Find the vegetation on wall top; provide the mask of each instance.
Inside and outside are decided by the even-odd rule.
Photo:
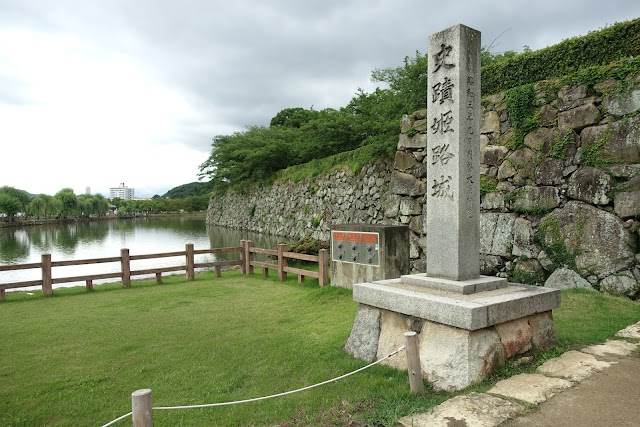
[[[231,187],[239,188],[256,183],[267,184],[276,179],[299,179],[325,172],[335,167],[345,166],[354,171],[380,157],[391,154],[395,151],[400,116],[426,108],[427,86],[427,56],[416,52],[415,57],[405,57],[403,65],[395,68],[374,69],[372,73],[372,81],[384,83],[388,86],[369,93],[359,89],[347,106],[336,109],[331,108],[319,111],[301,108],[285,108],[272,118],[269,126],[248,126],[247,130],[229,135],[218,135],[213,138],[211,156],[200,165],[200,178],[210,179],[215,192]],[[533,52],[527,46],[521,54],[511,51],[492,55],[489,47],[482,47],[482,96],[507,90],[507,103],[516,133],[515,145],[522,145],[526,133],[539,126],[532,112],[536,102],[532,83],[553,78],[548,86],[554,97],[559,84],[578,83],[592,84],[613,76],[617,79],[640,70],[640,18],[590,33],[582,37],[568,39],[556,45]]]
[[[171,189],[162,196],[167,198],[174,199],[180,199],[195,196],[208,196],[211,192],[213,186],[212,183],[196,182],[185,184],[175,187]]]
[[[605,65],[626,57],[634,57],[640,55],[640,18],[634,20],[618,23],[602,30],[592,32],[585,36],[567,39],[560,43],[540,50],[525,52],[508,60],[483,67],[481,79],[483,96],[499,92],[509,88],[574,73],[579,70],[593,66]]]

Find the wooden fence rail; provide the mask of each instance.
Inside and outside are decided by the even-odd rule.
[[[93,289],[93,281],[102,279],[119,278],[122,282],[123,287],[131,287],[131,276],[148,275],[155,274],[157,283],[162,283],[162,273],[180,271],[186,271],[187,280],[194,280],[196,268],[215,268],[216,276],[220,277],[223,266],[240,266],[243,274],[253,274],[254,267],[261,267],[263,271],[263,277],[267,277],[270,269],[277,270],[279,279],[285,280],[288,273],[297,274],[299,283],[303,282],[305,276],[318,278],[320,286],[328,284],[328,250],[321,249],[318,256],[288,252],[285,244],[280,244],[277,249],[266,249],[253,247],[253,242],[242,239],[240,247],[231,247],[204,249],[195,250],[193,244],[186,244],[185,251],[169,252],[152,254],[130,255],[129,249],[123,248],[119,257],[108,257],[77,260],[51,261],[51,254],[42,254],[40,263],[34,263],[0,266],[0,272],[7,271],[31,269],[41,269],[41,279],[0,284],[0,301],[6,300],[5,290],[36,286],[41,286],[44,296],[52,296],[52,284],[76,282],[85,282],[87,290]],[[53,278],[52,269],[56,267],[108,263],[120,262],[119,272]],[[152,259],[185,256],[185,264],[181,265],[137,270],[131,270],[131,261]],[[233,260],[195,263],[195,255],[229,253],[240,253],[240,259]],[[319,263],[319,272],[311,271],[287,266],[287,259],[295,259]],[[254,260],[254,254],[260,254],[277,257],[277,264]]]
[[[58,261],[51,261],[51,254],[42,254],[40,263],[35,263],[0,266],[0,272],[6,271],[30,269],[41,269],[41,279],[0,284],[0,301],[6,300],[5,290],[34,286],[41,286],[44,295],[49,297],[52,293],[52,285],[56,284],[85,281],[87,290],[93,289],[93,280],[120,278],[124,287],[131,287],[131,276],[154,274],[157,282],[162,284],[162,273],[180,271],[186,271],[187,280],[193,280],[196,268],[214,267],[219,278],[222,266],[244,265],[241,247],[218,248],[194,250],[193,244],[186,244],[185,251],[181,251],[138,255],[130,255],[129,249],[123,248],[119,257],[112,257]],[[108,263],[119,262],[121,267],[119,272],[62,277],[52,277],[52,269],[56,267]],[[162,258],[185,256],[185,264],[181,265],[137,270],[131,270],[131,261]],[[240,253],[241,259],[236,260],[195,263],[194,254],[201,254],[232,253],[232,252]]]
[[[329,258],[327,249],[321,249],[318,255],[312,255],[295,253],[286,251],[286,244],[279,244],[277,250],[273,250],[253,247],[253,241],[245,240],[241,240],[241,246],[243,249],[243,259],[246,263],[243,267],[243,274],[253,274],[254,270],[253,267],[261,267],[263,271],[263,277],[268,277],[269,271],[271,269],[278,271],[279,280],[286,280],[287,273],[298,274],[298,282],[303,283],[305,276],[317,278],[320,286],[325,286],[328,282],[328,262]],[[319,271],[312,271],[288,266],[288,259],[293,259],[319,263]],[[277,264],[267,262],[255,261],[253,255],[257,253],[277,257]]]

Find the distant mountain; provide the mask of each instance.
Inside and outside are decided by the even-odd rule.
[[[185,198],[193,196],[198,196],[207,195],[212,192],[213,186],[213,182],[191,182],[193,183],[184,184],[173,188],[162,196],[173,199],[178,199]]]

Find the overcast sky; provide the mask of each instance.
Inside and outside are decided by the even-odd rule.
[[[298,107],[319,109],[344,106],[359,88],[374,90],[369,76],[373,69],[400,66],[405,56],[425,52],[428,35],[461,22],[482,32],[482,45],[488,45],[499,36],[492,51],[521,50],[525,44],[535,50],[619,22],[640,17],[639,0],[576,0],[572,1],[544,0],[450,0],[438,2],[422,0],[266,0],[0,0],[0,183],[35,193],[53,194],[68,186],[80,195],[87,189],[108,196],[108,190],[122,182],[136,190],[136,197],[163,194],[173,187],[197,180],[198,165],[209,157],[212,136],[241,131],[248,125],[265,125],[283,108]]]

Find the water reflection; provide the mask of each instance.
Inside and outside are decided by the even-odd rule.
[[[0,228],[0,265],[39,262],[43,253],[50,253],[52,261],[73,260],[119,256],[121,248],[128,248],[131,255],[184,251],[186,243],[193,243],[196,249],[228,247],[238,247],[243,239],[253,240],[255,247],[275,249],[280,241],[278,237],[205,225],[204,217],[150,217],[148,218],[124,219],[35,226],[22,229]],[[112,272],[119,272],[119,262],[93,265],[54,267],[53,278]],[[132,263],[132,269],[142,269],[180,265],[184,265],[184,257],[174,257],[145,260],[137,260]],[[38,270],[18,270],[0,273],[0,283],[5,283],[39,279]],[[239,259],[239,253],[197,255],[195,263]],[[265,257],[256,256],[256,259],[265,260]]]
[[[230,247],[240,246],[240,240],[251,240],[255,247],[270,249],[276,249],[278,244],[283,240],[275,236],[227,228],[208,226],[207,228],[209,236],[211,248]],[[217,258],[224,260],[239,259],[238,253],[227,253],[225,254],[217,254]],[[256,253],[256,260],[266,261],[267,258]]]
[[[18,263],[29,256],[30,249],[28,236],[22,230],[16,230],[14,231],[0,234],[0,260],[2,264],[14,264]]]

